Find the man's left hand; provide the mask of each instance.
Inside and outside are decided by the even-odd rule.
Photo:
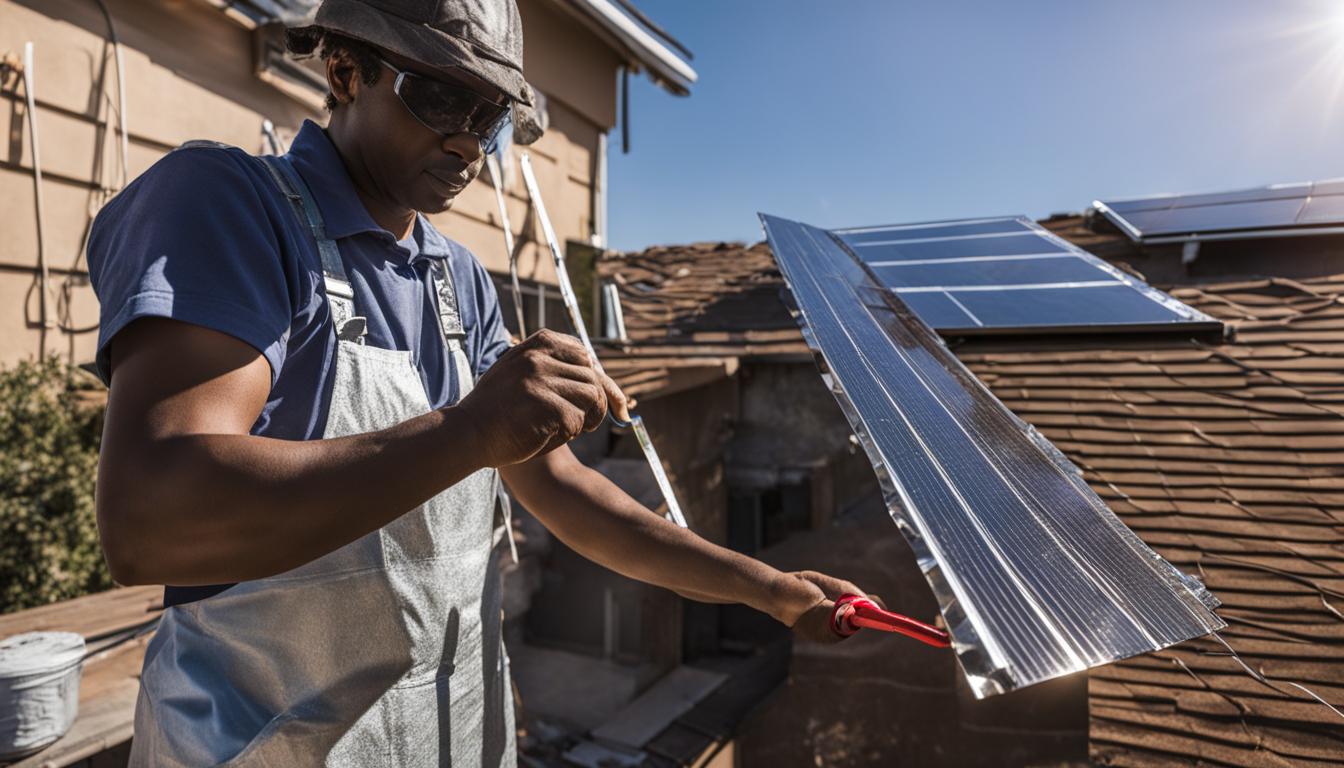
[[[800,571],[786,574],[810,586],[816,597],[816,602],[798,617],[791,627],[798,637],[817,643],[835,643],[843,639],[831,628],[830,622],[835,600],[844,595],[851,594],[865,597],[885,609],[885,605],[878,596],[868,594],[851,582],[813,571]]]

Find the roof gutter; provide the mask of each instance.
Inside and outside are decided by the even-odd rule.
[[[699,78],[695,70],[643,27],[608,0],[568,0],[564,4],[574,7],[586,18],[612,37],[625,49],[627,64],[636,69],[645,69],[655,82],[676,95],[688,95],[691,87]]]

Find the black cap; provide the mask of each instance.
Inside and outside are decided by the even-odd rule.
[[[461,68],[496,87],[517,103],[533,105],[532,90],[523,77],[523,36],[521,20],[514,0],[323,0],[310,25],[293,29],[287,43],[294,54],[311,54],[317,42],[316,36],[300,34],[317,27],[364,41],[432,68],[448,71]]]

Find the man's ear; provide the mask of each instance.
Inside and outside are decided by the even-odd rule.
[[[354,101],[357,90],[361,84],[356,63],[344,50],[336,50],[326,61],[326,72],[329,89],[338,104],[348,104]]]

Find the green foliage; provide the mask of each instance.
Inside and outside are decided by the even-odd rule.
[[[68,367],[54,356],[39,362],[26,361],[0,371],[0,614],[106,589],[113,585],[101,553],[96,525],[94,494],[103,411],[96,381],[84,371]]]
[[[597,262],[601,254],[601,250],[581,241],[570,240],[565,243],[565,260],[582,317],[590,334],[601,334],[601,327],[596,324],[594,315],[597,307],[596,286],[596,278]],[[568,328],[568,321],[566,318],[566,332],[570,332]]]

